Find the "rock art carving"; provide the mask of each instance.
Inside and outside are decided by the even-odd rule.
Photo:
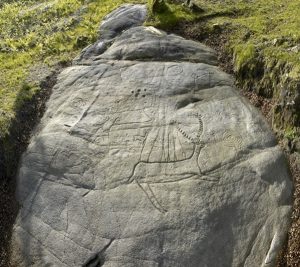
[[[95,44],[86,49],[73,65],[61,73],[48,103],[46,112],[36,133],[22,158],[17,179],[17,197],[21,207],[12,233],[12,265],[24,267],[57,266],[61,267],[98,266],[114,266],[231,267],[274,266],[288,228],[291,207],[292,185],[283,155],[271,131],[259,112],[236,92],[232,78],[217,67],[216,53],[204,45],[152,28],[141,26],[146,16],[146,5],[125,5],[108,15],[100,27],[100,38]]]
[[[198,160],[202,149],[205,145],[201,141],[201,136],[203,133],[203,123],[201,114],[193,114],[189,116],[195,117],[198,121],[198,131],[195,138],[192,137],[179,126],[177,120],[171,120],[168,126],[177,130],[182,137],[188,139],[193,145],[193,152],[188,158],[182,148],[179,149],[185,158],[179,159],[177,158],[176,154],[178,150],[176,147],[177,145],[172,136],[171,138],[169,133],[163,132],[163,136],[168,138],[162,140],[162,146],[166,146],[166,151],[163,147],[160,154],[156,160],[150,160],[150,155],[157,139],[162,129],[158,130],[155,137],[150,144],[152,146],[148,152],[148,158],[143,158],[141,154],[140,161],[134,166],[131,176],[127,179],[129,183],[135,181],[147,196],[154,207],[162,212],[168,211],[160,204],[151,188],[150,184],[160,183],[177,182],[181,180],[196,177],[200,179],[213,182],[217,182],[218,178],[202,173],[201,168],[199,165]],[[147,143],[147,136],[144,142],[144,145],[141,153],[142,154]],[[168,128],[163,125],[163,129]],[[173,153],[173,155],[169,154]]]
[[[233,148],[236,154],[239,152],[237,151],[241,151],[243,143],[242,138],[237,135],[233,134],[228,131],[225,131],[222,137],[227,147],[228,146],[229,148]]]

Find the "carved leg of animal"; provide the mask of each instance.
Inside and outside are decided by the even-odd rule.
[[[208,177],[203,179],[203,180],[208,181],[214,182],[218,182],[219,180],[219,178],[215,176],[208,174],[204,173],[206,172],[203,173],[198,163],[197,163],[199,171],[200,178],[204,177]]]
[[[127,183],[132,183],[135,179],[135,177],[133,173],[129,178],[128,177]]]
[[[137,178],[135,178],[135,180],[140,188],[141,188],[154,207],[158,210],[163,213],[165,213],[168,211],[160,204],[155,196],[155,195],[150,186],[148,183],[143,183],[143,184],[139,182]]]
[[[208,177],[204,179],[206,180],[204,181],[217,182],[219,181],[219,178],[214,176],[208,175],[204,173],[203,172],[202,177]]]

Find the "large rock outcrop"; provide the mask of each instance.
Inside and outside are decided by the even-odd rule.
[[[232,77],[218,69],[215,52],[201,44],[168,34],[152,27],[140,26],[145,18],[145,6],[126,5],[115,11],[103,22],[105,33],[96,44],[86,49],[73,66],[62,71],[48,104],[47,111],[21,162],[18,178],[17,197],[22,206],[15,225],[12,243],[12,261],[19,266],[111,266],[180,267],[273,266],[278,252],[286,235],[290,213],[292,185],[285,160],[269,127],[257,110],[235,90]],[[115,20],[114,16],[119,20],[131,21],[124,30]]]

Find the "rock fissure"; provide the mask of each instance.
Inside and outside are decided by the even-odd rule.
[[[83,264],[82,267],[100,267],[104,265],[105,261],[105,253],[109,248],[112,244],[114,240],[115,239],[111,239],[107,245],[101,250],[100,251],[89,258],[86,263]]]

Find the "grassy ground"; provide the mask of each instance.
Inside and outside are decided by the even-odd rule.
[[[167,9],[160,13],[153,13],[146,23],[173,32],[185,25],[183,33],[193,39],[206,41],[213,46],[221,49],[221,61],[235,73],[239,87],[264,98],[269,103],[268,114],[273,127],[291,152],[300,151],[300,15],[300,0],[280,0],[194,0],[205,12],[194,13],[181,5],[184,0],[169,0]],[[43,95],[43,81],[51,75],[56,66],[63,66],[72,60],[84,47],[97,39],[99,22],[109,12],[123,3],[139,3],[154,2],[152,0],[27,0],[0,0],[0,170],[0,192],[2,187],[8,192],[14,192],[1,184],[2,180],[13,177],[16,167],[20,150],[16,148],[19,143],[26,143],[23,139],[22,120],[33,118],[31,110],[29,117],[23,116],[27,106],[32,104]],[[289,266],[299,266],[300,261],[298,252],[298,262],[294,260]],[[2,212],[0,200],[0,223],[7,211]],[[2,252],[0,244],[0,265],[1,267]],[[300,221],[299,211],[296,220]],[[300,245],[298,241],[298,251],[300,250]],[[0,243],[4,243],[0,237]],[[26,129],[30,128],[27,124]]]
[[[300,18],[299,14],[300,8],[300,2],[296,0],[285,1],[281,0],[265,1],[267,0],[245,1],[238,0],[232,1],[228,1],[199,0],[198,2],[210,12],[219,12],[218,16],[208,18],[209,25],[218,25],[222,29],[226,28],[232,30],[229,38],[228,47],[228,52],[234,55],[234,69],[240,86],[249,89],[256,91],[258,94],[275,100],[275,105],[273,111],[273,126],[275,130],[280,131],[288,138],[293,139],[300,135],[300,30],[299,32]],[[223,17],[222,12],[230,14]]]
[[[50,1],[36,0],[28,0],[4,5],[0,11],[0,70],[1,74],[0,81],[0,137],[4,137],[7,133],[19,107],[39,90],[39,78],[32,76],[36,71],[35,65],[39,70],[41,65],[43,66],[42,71],[47,73],[47,69],[60,62],[71,60],[82,48],[96,39],[99,22],[104,15],[125,1],[119,0],[111,1],[107,0],[95,1],[86,1],[74,0],[54,0]],[[43,74],[37,73],[38,76]]]
[[[0,101],[0,138],[3,138],[8,133],[11,124],[19,108],[23,102],[32,98],[38,91],[40,79],[36,75],[41,76],[37,69],[47,73],[47,69],[60,62],[69,61],[85,46],[95,41],[98,35],[98,31],[99,23],[104,16],[122,3],[145,3],[148,1],[138,0],[92,0],[88,1],[80,0],[23,0],[2,4],[0,11]],[[192,19],[196,17],[190,13],[185,11],[181,6],[175,5],[170,5],[170,10],[164,13],[152,17],[152,25],[170,26],[180,19]]]
[[[233,69],[237,79],[237,84],[240,88],[255,92],[259,95],[272,100],[273,104],[270,115],[273,128],[281,138],[286,138],[290,143],[291,149],[300,151],[300,33],[299,29],[300,21],[300,2],[296,0],[285,1],[281,0],[194,0],[205,12],[186,16],[187,20],[194,22],[189,24],[192,29],[186,29],[194,32],[199,40],[204,40],[212,34],[218,42],[218,34],[226,33],[226,42],[224,52],[232,59]],[[169,29],[168,25],[161,23],[160,27]],[[161,22],[166,21],[166,12],[162,17]],[[178,11],[168,17],[176,18]],[[173,0],[173,2],[183,2],[183,0]],[[184,20],[181,15],[180,24]]]

